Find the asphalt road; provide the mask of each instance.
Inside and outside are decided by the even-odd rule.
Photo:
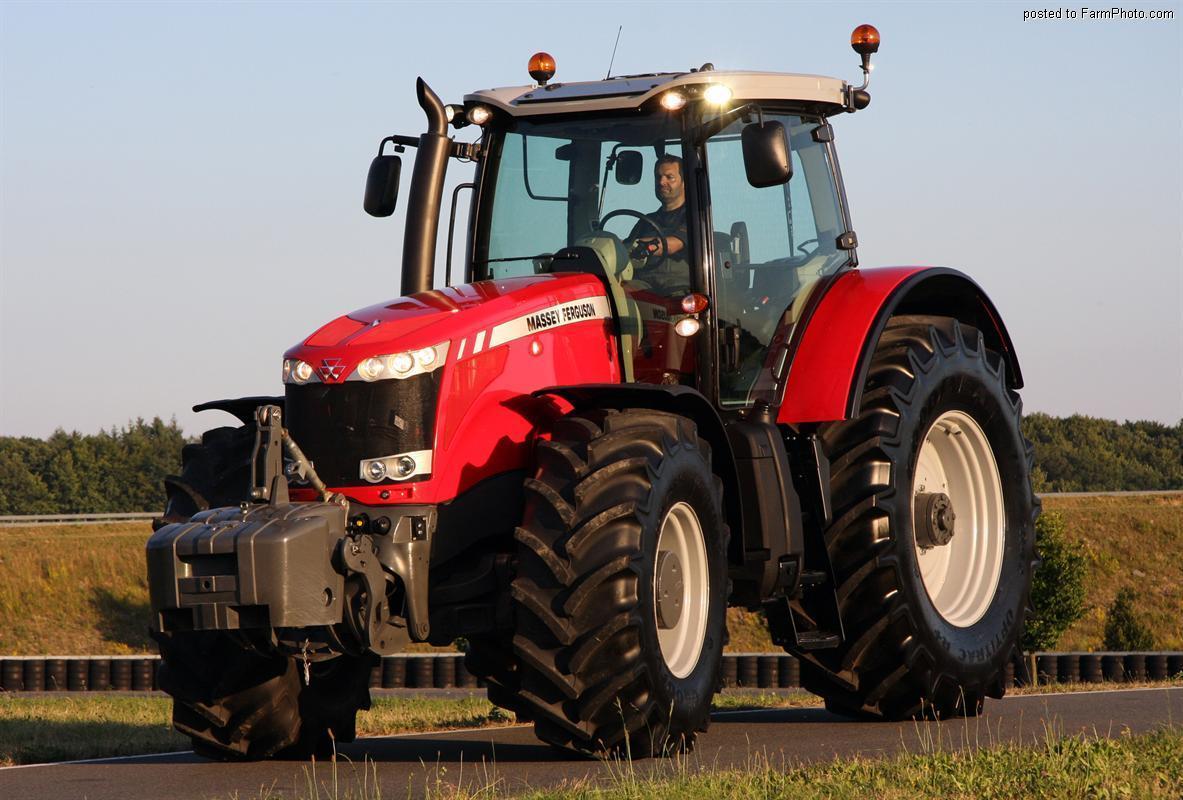
[[[754,763],[794,765],[856,755],[875,757],[906,751],[919,752],[938,746],[945,748],[983,747],[1004,742],[1036,743],[1045,739],[1049,724],[1069,735],[1079,732],[1092,736],[1116,736],[1125,728],[1134,733],[1148,732],[1165,725],[1183,723],[1183,688],[1120,690],[1071,694],[1013,697],[987,703],[985,715],[977,719],[942,722],[879,723],[851,721],[817,709],[760,710],[716,713],[710,729],[683,765],[690,770],[748,766]],[[338,766],[341,797],[349,784],[356,795],[365,771],[371,784],[376,773],[385,797],[417,797],[446,784],[478,788],[497,781],[502,792],[558,785],[566,781],[617,779],[626,766],[568,758],[539,743],[526,725],[506,728],[368,738],[343,747],[340,753],[352,761]],[[261,796],[312,797],[310,765],[293,762],[229,764],[208,762],[189,753],[0,769],[0,799],[19,800],[26,798],[86,798],[90,800],[127,800],[131,798],[256,798]],[[682,767],[670,761],[644,761],[634,765],[640,775]],[[331,788],[333,778],[331,764],[317,764],[315,782]]]

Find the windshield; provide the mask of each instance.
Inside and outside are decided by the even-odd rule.
[[[546,270],[551,256],[562,248],[585,243],[596,235],[598,222],[619,209],[633,212],[614,215],[603,228],[623,241],[648,226],[638,216],[654,214],[663,207],[655,193],[655,171],[661,157],[682,156],[681,130],[678,117],[662,113],[644,117],[573,119],[550,122],[517,121],[495,140],[482,198],[483,218],[479,221],[474,257],[474,278],[478,280],[535,274]]]

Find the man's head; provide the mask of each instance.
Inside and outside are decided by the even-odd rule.
[[[667,154],[662,156],[657,160],[654,171],[655,179],[655,194],[666,210],[671,210],[681,207],[685,200],[685,193],[682,168],[682,159],[677,156]]]

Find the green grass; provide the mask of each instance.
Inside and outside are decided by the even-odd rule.
[[[143,548],[151,529],[147,523],[0,528],[0,655],[130,654],[155,651],[148,636],[149,612]],[[1154,495],[1079,498],[1049,497],[1044,507],[1064,514],[1068,536],[1084,545],[1089,565],[1089,613],[1062,637],[1058,650],[1101,650],[1104,612],[1122,584],[1133,585],[1138,592],[1135,608],[1151,626],[1160,649],[1183,649],[1183,557],[1183,496]],[[728,613],[731,652],[776,652],[761,616],[733,608]],[[425,645],[412,645],[411,651],[439,650]]]
[[[28,696],[0,695],[0,765],[6,765],[188,750],[190,739],[171,730],[171,698],[139,695],[82,694],[57,696]],[[513,718],[480,697],[450,699],[415,697],[399,698],[375,697],[372,710],[358,714],[358,736],[388,735],[433,730],[508,725]]]
[[[1066,800],[1124,798],[1177,800],[1183,792],[1183,732],[1172,728],[1134,737],[1125,731],[1113,739],[1067,736],[1049,727],[1039,742],[1027,747],[1009,744],[962,749],[940,746],[920,733],[915,742],[904,742],[907,753],[879,759],[855,757],[801,767],[784,757],[754,751],[743,767],[721,769],[683,758],[637,764],[626,761],[607,761],[607,778],[581,780],[555,788],[512,792],[502,778],[459,786],[451,783],[443,767],[426,776],[423,788],[429,800],[491,800],[510,796],[527,800],[742,800],[749,798],[784,798],[788,800],[910,800],[914,798],[936,800]],[[296,787],[296,800],[380,800],[381,765],[368,760],[361,764],[338,761],[303,767],[305,785]],[[282,800],[293,796],[263,790],[258,793],[259,800]]]
[[[1059,799],[1098,798],[1178,798],[1183,790],[1183,732],[1171,730],[1138,737],[1122,736],[1116,739],[1092,739],[1049,732],[1040,746],[1026,748],[1010,745],[972,751],[944,750],[921,742],[912,753],[884,759],[853,758],[804,767],[756,753],[743,769],[707,769],[700,772],[673,763],[659,777],[645,777],[627,763],[616,766],[609,782],[530,792],[519,796],[533,800],[729,800],[733,798],[791,798],[795,800],[832,800],[836,798],[878,798],[882,800],[909,800],[913,798],[1001,800],[1005,798]],[[462,798],[487,797],[492,791],[451,791],[445,788],[436,796]]]

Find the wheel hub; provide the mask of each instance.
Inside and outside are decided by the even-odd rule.
[[[651,578],[653,615],[662,658],[670,672],[675,678],[685,678],[694,670],[703,649],[711,591],[705,542],[702,526],[692,506],[686,502],[677,502],[667,511],[662,520],[658,534]]]
[[[668,630],[675,627],[681,617],[683,605],[684,582],[681,562],[676,553],[671,550],[658,553],[657,566],[657,579],[655,588],[657,617],[659,628]]]
[[[954,536],[955,513],[949,495],[942,493],[920,493],[914,497],[915,523],[914,527],[917,545],[922,548],[940,547],[948,544]]]
[[[921,579],[936,612],[953,626],[968,627],[982,618],[990,607],[1000,580],[1007,532],[1001,474],[989,438],[973,417],[965,411],[951,410],[941,414],[924,434],[915,465],[912,486],[912,515],[915,551]]]

